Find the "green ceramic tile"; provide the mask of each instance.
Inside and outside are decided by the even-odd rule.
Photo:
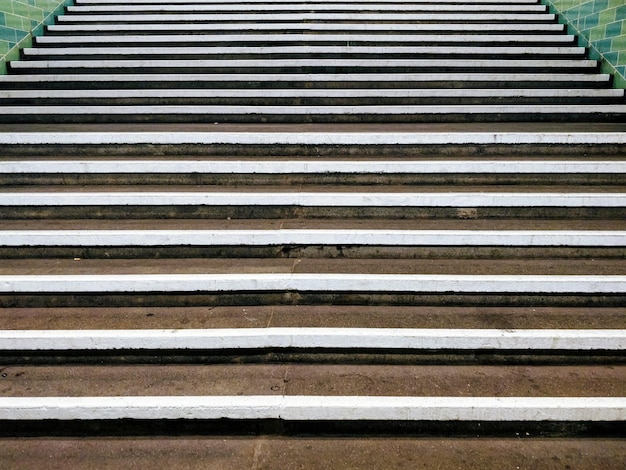
[[[589,30],[599,25],[599,15],[600,14],[597,13],[590,15],[585,18],[581,29],[585,30]]]
[[[600,13],[600,23],[605,24],[611,23],[617,20],[618,19],[616,15],[617,11],[617,8],[610,8],[601,12]]]
[[[622,6],[624,4],[624,0],[609,0],[609,8],[614,7]]]
[[[623,5],[616,8],[616,14],[615,19],[626,19],[626,4]]]
[[[618,22],[611,23],[606,25],[606,36],[608,37],[612,37],[619,36],[622,32],[625,21],[616,21]]]
[[[594,47],[596,47],[600,52],[604,53],[610,51],[612,48],[613,39],[601,39],[601,40],[593,42]]]
[[[622,34],[622,35],[616,37],[612,39],[612,46],[613,50],[620,51],[626,51],[626,34]]]
[[[4,26],[0,26],[0,40],[4,40],[9,42],[12,43],[17,43],[18,39],[17,32],[15,29]]]
[[[14,1],[12,5],[12,10],[15,15],[21,16],[33,19],[43,20],[44,16],[43,12],[41,9],[28,5]]]
[[[588,32],[588,36],[590,41],[596,41],[604,38],[605,36],[605,31],[606,27],[604,25],[600,25],[589,30]]]
[[[593,13],[598,12],[604,10],[608,8],[609,1],[607,0],[594,0],[593,3]]]
[[[584,17],[588,16],[594,12],[594,6],[593,2],[588,2],[579,6],[579,16]]]
[[[25,27],[25,21],[24,23],[25,18],[12,14],[7,13],[5,16],[6,22],[6,26],[14,29],[26,31],[31,29],[29,27]]]
[[[618,54],[617,52],[608,52],[604,54],[603,55],[604,60],[611,64],[617,64]]]
[[[55,0],[34,0],[34,5],[48,12],[51,12],[55,10],[62,2],[63,1]]]
[[[0,41],[0,56],[2,56],[6,54],[10,49],[9,42],[7,41]]]

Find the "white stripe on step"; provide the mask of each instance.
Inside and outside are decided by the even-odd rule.
[[[4,133],[0,132],[0,145],[27,145],[50,144],[83,145],[126,145],[142,144],[165,145],[354,145],[372,146],[377,145],[465,145],[469,144],[482,145],[619,145],[626,144],[626,132],[527,132],[473,132],[443,133],[439,132],[423,133],[372,132],[364,133],[309,132],[305,133],[265,132],[31,132],[16,132]]]
[[[0,275],[0,293],[68,293],[151,292],[158,293],[185,292],[241,292],[291,291],[391,293],[424,293],[443,294],[451,293],[572,294],[626,294],[626,276],[620,275],[468,275],[446,274],[336,274],[318,273],[314,274],[268,273],[216,274],[153,274],[51,275]]]
[[[622,421],[626,419],[626,398],[622,397],[396,397],[374,396],[294,396],[275,395],[269,396],[150,396],[86,397],[0,397],[0,420],[82,419],[259,419],[314,420],[472,421]]]
[[[208,246],[259,246],[292,244],[297,245],[369,245],[392,246],[523,246],[528,247],[557,246],[626,247],[626,231],[562,231],[558,230],[528,231],[412,230],[287,230],[6,230],[0,231],[0,246]]]
[[[555,329],[515,330],[487,329],[410,329],[378,328],[238,328],[234,329],[102,330],[0,330],[0,351],[90,350],[201,350],[278,348],[369,349],[450,350],[598,350],[616,351],[626,349],[626,330],[577,330]]]
[[[530,207],[626,207],[626,193],[534,193],[486,192],[482,193],[468,192],[387,193],[323,192],[250,192],[246,193],[230,192],[190,192],[14,192],[0,193],[0,206],[179,206],[203,205],[208,206],[269,206],[334,207]]]

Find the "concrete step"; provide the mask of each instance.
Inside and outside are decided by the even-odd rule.
[[[374,32],[380,34],[394,34],[411,35],[441,33],[461,33],[477,35],[492,34],[522,35],[531,33],[561,37],[565,31],[564,25],[555,23],[407,23],[399,21],[392,23],[359,22],[292,23],[279,23],[275,22],[261,23],[256,22],[252,23],[193,23],[189,24],[175,23],[163,24],[159,23],[63,24],[55,24],[46,26],[46,35],[33,38],[37,45],[62,43],[64,35],[71,35],[81,33],[90,33],[80,36],[81,41],[98,42],[98,36],[114,33],[121,35],[135,35],[139,32],[144,33],[136,37],[143,41],[145,35],[167,34],[174,36],[183,31],[194,33],[186,36],[188,41],[194,41],[193,35],[202,33],[223,34],[236,32],[240,35],[254,34],[271,31],[278,32],[333,32],[337,33],[356,32]],[[527,38],[532,42],[532,35]]]
[[[394,105],[318,106],[199,105],[186,105],[86,106],[7,106],[3,108],[4,113],[0,118],[0,122],[134,122],[138,121],[167,122],[197,122],[206,123],[219,122],[242,123],[268,122],[281,123],[324,122],[384,122],[459,122],[482,121],[541,121],[578,120],[591,116],[598,121],[623,122],[626,117],[626,104],[554,105],[516,105]]]
[[[509,185],[516,184],[551,185],[558,184],[621,186],[626,169],[622,162],[610,160],[536,160],[524,161],[507,159],[477,160],[391,160],[384,161],[359,159],[329,160],[324,161],[303,159],[292,161],[272,159],[256,160],[192,159],[180,157],[175,160],[131,159],[102,160],[96,157],[78,160],[62,159],[20,159],[0,161],[0,181],[7,185],[49,185],[54,184],[73,185],[139,185],[172,184],[267,185],[337,184],[348,185],[379,184],[397,185],[470,184]]]
[[[73,91],[69,90],[0,90],[0,103],[7,105],[30,105],[99,106],[106,105],[117,106],[200,105],[317,106],[328,106],[417,105],[462,105],[540,104],[600,104],[604,102],[608,105],[624,97],[624,90],[612,89],[573,89],[565,90],[537,89],[314,89],[216,89],[104,90]]]
[[[504,34],[394,34],[387,29],[386,34],[363,33],[359,34],[350,33],[336,34],[319,33],[314,35],[298,33],[282,34],[208,34],[131,35],[83,36],[40,36],[34,41],[37,46],[46,47],[45,51],[41,50],[42,55],[46,50],[52,54],[55,48],[50,46],[69,45],[82,45],[98,44],[109,45],[114,44],[135,45],[144,43],[153,44],[165,43],[170,46],[174,44],[231,44],[244,43],[248,45],[256,43],[266,47],[271,43],[321,43],[345,45],[355,43],[366,43],[370,45],[380,43],[405,43],[434,45],[460,43],[464,45],[475,43],[487,43],[492,46],[496,46],[500,43],[517,45],[542,43],[557,45],[574,45],[574,36],[561,34],[520,35]],[[31,54],[38,49],[25,49],[25,54]],[[74,50],[73,48],[59,50]]]
[[[490,72],[499,71],[540,72],[550,69],[556,73],[569,72],[582,72],[595,73],[598,65],[596,60],[576,59],[471,59],[466,58],[454,60],[444,59],[424,59],[372,58],[368,59],[350,58],[339,59],[327,58],[310,59],[302,58],[283,59],[279,58],[253,60],[235,59],[200,59],[190,60],[180,59],[172,60],[154,59],[86,60],[39,60],[11,61],[10,66],[12,73],[36,73],[40,71],[49,72],[63,70],[74,73],[86,71],[117,71],[134,72],[147,69],[166,71],[177,70],[185,73],[209,70],[222,73],[226,71],[232,73],[236,71],[247,72],[254,70],[264,72],[279,72],[284,71],[301,72],[305,70],[310,72],[323,71],[337,72],[343,70],[350,70],[354,72],[393,71],[403,72],[452,71],[485,71]]]
[[[283,126],[274,124],[247,126],[220,125],[200,126],[153,124],[147,127],[134,125],[71,126],[67,125],[45,126],[33,126],[33,132],[7,124],[7,129],[12,128],[12,132],[0,133],[0,148],[4,156],[58,156],[61,151],[63,156],[151,157],[156,150],[161,155],[171,156],[232,157],[283,157],[296,160],[303,158],[359,158],[363,159],[444,158],[488,157],[505,160],[513,156],[559,158],[620,157],[626,138],[619,124],[600,124],[576,126],[571,123],[554,125],[533,123],[503,124],[459,124],[431,125],[417,129],[412,126],[372,124],[368,125],[337,125],[321,124]]]
[[[395,13],[328,13],[324,12],[278,13],[271,13],[271,21],[304,22],[308,21],[331,22],[361,21],[374,22],[431,22],[435,21],[460,23],[469,22],[481,23],[490,22],[552,22],[556,21],[556,15],[545,13],[490,13],[486,12],[466,13],[459,13],[452,10],[448,12],[426,13],[399,12]],[[183,13],[177,14],[171,13],[137,14],[116,14],[100,15],[94,14],[80,15],[76,14],[59,16],[57,20],[59,24],[122,23],[155,23],[218,22],[262,22],[270,19],[270,14],[258,13]]]
[[[490,87],[523,89],[537,87],[563,88],[567,89],[579,87],[607,87],[611,81],[611,76],[607,74],[585,73],[508,73],[504,72],[482,73],[428,73],[371,73],[366,72],[349,74],[327,73],[289,73],[285,74],[265,73],[199,74],[195,73],[177,74],[155,73],[148,74],[114,73],[101,74],[85,73],[65,73],[53,74],[40,73],[29,75],[0,75],[0,86],[3,90],[9,87],[18,89],[36,86],[40,88],[60,88],[73,87],[74,91],[112,87],[119,89],[131,88],[156,89],[178,88],[182,86],[189,88],[199,88],[260,87],[264,89],[279,88],[371,88],[375,89],[393,86],[395,88],[420,88],[424,87],[451,88],[490,88]]]
[[[134,55],[144,58],[171,56],[175,54],[181,58],[192,57],[206,59],[216,56],[226,59],[242,58],[254,58],[260,56],[268,56],[268,60],[281,56],[298,58],[303,57],[307,58],[317,56],[328,58],[346,55],[357,58],[367,56],[397,58],[404,56],[413,58],[426,57],[491,57],[510,56],[523,58],[529,56],[541,58],[545,57],[566,58],[584,57],[585,49],[577,47],[533,47],[461,46],[383,46],[331,45],[315,46],[303,45],[275,46],[256,45],[252,46],[204,47],[112,47],[100,47],[28,48],[22,50],[24,60],[46,58],[52,60],[58,57],[62,58],[69,56],[76,60],[96,60],[117,57],[121,60],[132,59]]]
[[[158,3],[154,4],[118,4],[113,8],[109,5],[82,5],[65,7],[67,14],[72,15],[107,13],[111,12],[133,14],[149,12],[185,12],[261,12],[265,13],[269,10],[277,12],[325,12],[329,11],[338,12],[352,11],[365,12],[373,11],[380,12],[463,12],[521,12],[544,13],[549,10],[546,6],[538,4],[488,4],[487,6],[479,4],[449,4],[395,3],[339,2],[335,3],[321,2],[291,3],[257,3],[219,4],[215,3],[169,4]]]

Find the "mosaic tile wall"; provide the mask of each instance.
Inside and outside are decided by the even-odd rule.
[[[561,22],[567,22],[571,33],[579,35],[580,45],[590,48],[590,54],[593,59],[604,58],[603,71],[615,74],[616,87],[626,88],[626,0],[542,0],[551,7],[551,11],[560,15]]]
[[[30,46],[32,35],[36,35],[41,33],[45,24],[53,23],[55,12],[59,11],[65,5],[71,4],[71,0],[0,0],[0,73],[6,73],[6,61],[19,59],[19,49]]]

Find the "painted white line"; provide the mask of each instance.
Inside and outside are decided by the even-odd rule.
[[[256,31],[270,30],[275,31],[401,31],[408,33],[431,32],[435,31],[468,32],[479,32],[483,33],[496,32],[565,32],[564,25],[555,23],[523,23],[501,24],[497,23],[489,24],[481,23],[477,24],[443,23],[332,23],[229,23],[171,24],[166,25],[158,23],[154,24],[145,23],[141,24],[81,24],[49,25],[47,29],[51,32],[140,31],[146,32],[153,31]],[[61,37],[49,36],[40,36],[35,39],[38,44],[47,43],[68,42]],[[91,36],[80,36],[88,40],[97,40],[98,38]],[[556,35],[555,41],[560,41],[563,35]],[[124,40],[123,36],[113,36],[120,40]]]
[[[426,43],[441,42],[461,42],[466,43],[479,42],[500,43],[498,42],[513,43],[552,42],[563,43],[571,43],[575,40],[573,35],[535,35],[529,36],[521,35],[453,34],[446,35],[436,34],[426,34],[414,35],[404,34],[400,35],[392,34],[320,34],[316,35],[293,33],[289,34],[257,34],[235,35],[231,34],[193,35],[161,35],[69,36],[42,36],[37,39],[37,44],[68,44],[110,43],[154,43],[165,42],[171,45],[181,41],[186,44],[201,42],[218,42],[222,43],[241,42],[251,43],[258,42],[291,42],[295,41],[318,42],[342,41],[346,43],[367,41],[371,43],[378,42],[422,42]],[[109,48],[109,53],[114,52]]]
[[[412,174],[548,174],[615,174],[626,173],[626,161],[534,161],[491,161],[487,160],[453,161],[336,161],[292,160],[288,161],[208,160],[133,160],[130,156],[125,160],[0,160],[0,173],[9,174],[27,174],[31,173],[52,174],[104,174],[149,173],[181,174],[190,173],[233,174]]]
[[[264,419],[303,420],[382,420],[407,421],[624,421],[626,417],[626,398],[622,397],[399,397],[374,396],[265,396],[145,396],[91,397],[0,397],[0,420],[32,420],[55,419],[60,420],[83,419]]]
[[[505,98],[534,98],[538,97],[553,98],[623,98],[625,93],[625,89],[199,89],[148,89],[138,90],[126,89],[104,90],[41,90],[0,90],[0,99],[61,98],[65,99],[94,98],[471,98],[475,97],[486,98],[494,97]]]
[[[290,192],[189,192],[24,192],[0,193],[0,206],[126,206],[130,205],[149,206],[203,205],[208,206],[281,206],[324,207],[626,207],[626,193],[525,193],[487,192],[483,193],[463,192],[394,193]]]
[[[195,14],[191,13],[171,14],[141,14],[79,15],[75,14],[58,16],[57,21],[61,23],[68,22],[99,23],[162,22],[221,22],[236,21],[240,22],[287,21],[409,21],[518,21],[543,21],[550,22],[555,21],[557,15],[538,13],[458,13],[454,12],[430,13],[308,13],[276,13],[270,10],[266,13],[260,14],[251,14],[247,13],[235,14],[222,13],[212,14]]]
[[[574,74],[492,73],[399,73],[395,74],[381,73],[368,73],[336,74],[316,73],[304,74],[300,73],[288,74],[253,74],[249,73],[235,74],[198,74],[194,73],[186,74],[42,74],[33,75],[0,75],[0,83],[79,82],[144,82],[148,81],[169,82],[312,82],[390,82],[394,83],[403,82],[436,82],[445,81],[468,82],[496,82],[500,81],[513,82],[544,82],[548,83],[559,82],[596,82],[605,83],[609,81],[611,76],[607,74]]]
[[[237,329],[117,330],[0,330],[0,351],[117,350],[204,350],[286,348],[357,349],[461,350],[587,350],[621,351],[626,349],[626,330],[565,330],[559,329],[541,330],[457,329],[396,329],[374,328],[241,328]]]
[[[626,144],[626,132],[526,132],[475,132],[433,133],[407,132],[403,133],[391,132],[349,133],[321,132],[293,133],[275,132],[117,132],[20,132],[4,133],[0,132],[0,145],[27,145],[50,144],[85,145],[125,145],[143,144],[166,145],[217,145],[221,144],[230,145],[464,145],[468,144],[483,145],[613,145]]]
[[[591,69],[597,67],[597,61],[582,59],[554,59],[550,60],[516,59],[460,59],[452,61],[447,59],[301,59],[221,59],[211,60],[199,59],[179,60],[175,59],[169,60],[158,59],[136,60],[45,60],[11,61],[11,67],[16,70],[34,70],[56,68],[104,69],[145,68],[259,68],[264,69],[279,68],[320,67],[357,67],[361,68],[382,67],[411,67],[464,68],[468,67],[492,69],[497,68],[542,68],[546,69],[557,68],[586,68]]]
[[[542,115],[615,114],[626,114],[626,105],[599,105],[595,104],[563,105],[516,105],[365,105],[329,106],[276,106],[230,105],[136,105],[102,106],[6,106],[2,108],[5,115],[66,115],[79,116],[102,115],[141,115],[145,116],[170,115],[185,115],[192,116],[201,115],[214,116],[217,120],[222,116],[250,116],[277,115],[281,116],[292,115],[296,116],[317,115],[387,115],[428,116],[452,114],[467,115],[494,114],[538,114]]]
[[[183,115],[194,116],[199,115],[214,116],[217,120],[222,116],[250,116],[277,115],[281,116],[332,115],[386,115],[427,116],[454,114],[464,115],[501,114],[577,115],[582,114],[626,114],[626,105],[599,105],[595,104],[563,105],[516,105],[367,105],[329,106],[264,106],[242,105],[131,105],[109,106],[6,106],[2,108],[5,115],[66,115],[79,116],[102,115],[140,115],[144,116],[173,115]]]
[[[0,235],[0,246],[208,246],[262,246],[291,244],[300,245],[317,245],[434,246],[522,246],[526,247],[565,246],[614,247],[626,246],[626,231],[516,231],[388,230],[1,230]]]
[[[463,12],[482,12],[487,13],[504,12],[527,13],[544,13],[548,11],[544,5],[532,4],[510,5],[492,4],[488,6],[477,4],[439,4],[393,3],[358,3],[350,2],[342,3],[308,2],[303,4],[295,3],[281,4],[277,3],[265,4],[255,4],[240,3],[235,6],[229,3],[225,4],[132,4],[116,5],[114,11],[119,13],[164,12],[258,12],[278,12],[282,11],[291,12],[303,11],[307,12],[320,11],[344,11],[421,12],[451,12],[456,13]],[[108,13],[112,10],[110,6],[84,5],[80,6],[68,6],[67,11],[70,17],[75,14]]]
[[[417,55],[421,54],[480,55],[492,55],[496,57],[510,55],[531,55],[535,56],[552,55],[582,56],[586,53],[584,48],[572,46],[568,47],[557,46],[549,47],[517,46],[512,47],[502,46],[416,46],[410,45],[388,46],[330,45],[311,46],[307,45],[271,46],[260,42],[259,45],[214,47],[190,46],[159,47],[151,45],[135,47],[110,46],[98,47],[63,47],[29,48],[22,49],[24,56],[31,57],[44,56],[80,56],[88,60],[92,60],[98,56],[131,56],[135,55],[146,57],[153,55],[169,55],[181,58],[187,55],[199,55],[206,56],[232,54],[371,54],[377,55],[392,54],[406,54]],[[284,37],[284,41],[289,41],[289,37]],[[351,39],[346,39],[346,44]]]
[[[43,293],[176,292],[260,292],[273,291],[398,293],[474,293],[577,294],[626,294],[626,276],[614,275],[491,275],[403,274],[341,274],[243,273],[229,274],[119,274],[97,275],[0,275],[0,293]]]

